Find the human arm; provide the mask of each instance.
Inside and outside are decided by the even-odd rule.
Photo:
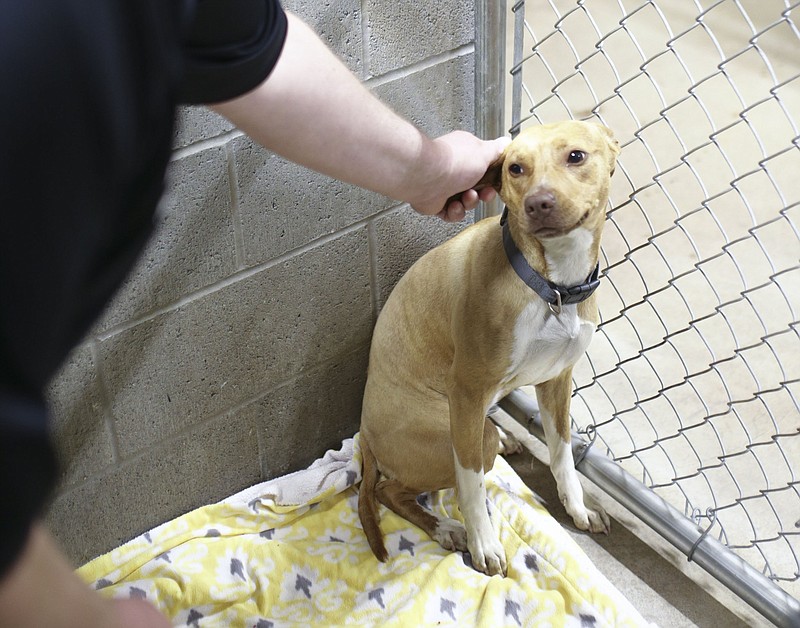
[[[438,214],[446,220],[459,220],[481,200],[490,200],[495,193],[489,188],[477,192],[471,189],[484,173],[489,163],[499,156],[508,140],[482,141],[469,133],[457,131],[433,140],[382,103],[364,87],[304,22],[294,15],[288,13],[288,33],[281,56],[268,78],[253,90],[235,99],[214,105],[213,109],[228,118],[257,142],[290,160],[331,176],[409,203],[422,214]],[[466,190],[460,199],[444,207],[448,197]]]

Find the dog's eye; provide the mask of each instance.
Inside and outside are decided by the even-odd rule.
[[[586,153],[580,150],[574,150],[569,153],[567,161],[570,164],[579,164],[583,162],[586,157]]]
[[[509,167],[509,173],[514,176],[518,176],[523,174],[523,169],[521,165],[516,163],[512,163]]]

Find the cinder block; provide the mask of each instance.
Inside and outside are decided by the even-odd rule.
[[[232,142],[235,157],[239,206],[244,243],[244,260],[247,267],[267,261],[308,243],[322,236],[333,233],[396,203],[377,194],[329,178],[292,163],[254,144],[247,138],[241,138]]]
[[[75,490],[58,496],[47,511],[46,522],[72,561],[81,564],[162,523],[200,506],[215,502],[259,481],[260,467],[255,423],[252,414],[227,414],[180,437],[160,444],[122,466],[92,479]]]
[[[376,88],[375,93],[401,115],[405,116],[430,135],[435,137],[457,129],[472,131],[474,127],[473,58],[471,54],[438,64],[433,67],[409,75]],[[406,207],[375,220],[376,271],[378,294],[378,308],[382,307],[392,288],[413,262],[430,249],[459,232],[472,222],[472,213],[462,223],[450,224],[438,219],[420,216]]]
[[[321,2],[314,0],[287,0],[282,3],[286,10],[294,12],[308,24],[346,65],[354,73],[360,77],[363,73],[362,16],[360,0],[325,0]]]
[[[168,305],[189,294],[224,278],[235,272],[237,266],[233,224],[230,206],[230,191],[226,156],[223,146],[194,154],[171,164],[168,173],[166,196],[158,213],[156,230],[134,269],[104,315],[97,328],[103,329]]]
[[[367,370],[368,344],[355,351],[328,362],[276,389],[254,404],[259,425],[264,478],[272,478],[305,468],[329,449],[337,449],[342,440],[351,436],[359,429],[361,405]]]
[[[173,148],[182,148],[198,141],[215,137],[236,128],[228,120],[204,106],[183,106],[178,108],[175,119],[173,143]]]
[[[409,208],[404,207],[375,220],[375,236],[376,266],[375,271],[378,293],[378,309],[382,308],[395,285],[410,266],[427,251],[455,235],[472,224],[472,213],[461,223],[447,223],[435,217],[421,216]]]
[[[126,456],[152,445],[175,432],[217,414],[269,390],[309,368],[366,343],[372,328],[366,228],[343,236],[245,278],[104,340],[99,346],[122,456]]]
[[[365,13],[367,22],[369,70],[370,76],[378,76],[392,70],[410,65],[437,54],[443,53],[474,41],[474,3],[463,0],[446,0],[438,2],[398,2],[394,0],[365,0]]]
[[[434,137],[459,129],[472,132],[474,128],[474,54],[469,54],[440,63],[430,68],[413,73],[375,88],[374,93],[401,115],[411,121],[428,134]]]
[[[61,465],[59,483],[62,488],[84,482],[88,477],[111,465],[114,461],[113,443],[105,419],[103,402],[95,364],[88,344],[76,348],[54,378],[48,390],[48,406],[51,416],[51,437]]]

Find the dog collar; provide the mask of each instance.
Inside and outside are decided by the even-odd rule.
[[[525,283],[529,287],[548,303],[550,309],[556,316],[561,313],[563,305],[577,304],[585,300],[592,295],[599,285],[599,262],[584,283],[568,287],[558,285],[549,281],[531,267],[513,240],[508,224],[508,210],[505,206],[500,222],[503,230],[503,243],[506,255],[515,272]]]

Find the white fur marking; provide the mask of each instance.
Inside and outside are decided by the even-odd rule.
[[[604,510],[598,506],[596,510],[588,508],[585,503],[583,490],[577,475],[571,448],[571,443],[564,441],[558,433],[552,415],[540,405],[540,410],[550,457],[550,469],[556,481],[559,498],[568,514],[572,517],[575,524],[579,529],[607,533],[610,528],[610,521]]]
[[[509,370],[506,377],[506,383],[516,386],[541,383],[555,377],[566,368],[575,364],[585,351],[595,330],[594,324],[579,318],[577,314],[577,305],[565,306],[559,316],[553,315],[541,299],[533,301],[522,310],[515,324],[513,334],[514,339]]]
[[[483,471],[475,471],[462,467],[454,450],[455,471],[457,486],[459,507],[464,518],[467,535],[467,545],[475,568],[489,575],[505,573],[506,569],[506,562],[505,551],[490,520],[486,504],[486,491]]]
[[[488,515],[485,504],[486,494],[483,471],[475,471],[462,467],[454,451],[459,506],[466,521],[472,520],[474,526],[480,526],[482,517],[488,522]],[[470,524],[467,522],[468,529]]]
[[[575,470],[571,447],[571,443],[564,441],[558,433],[552,415],[540,405],[540,410],[548,448],[550,456],[550,470],[556,481],[559,497],[566,510],[580,529],[588,529],[588,518],[583,501],[583,492]]]
[[[531,301],[521,312],[514,326],[511,362],[504,382],[504,388],[541,383],[553,378],[566,368],[575,364],[587,348],[595,329],[594,324],[577,316],[577,305],[564,306],[560,315],[552,314],[544,301],[532,294]],[[589,253],[594,240],[594,233],[582,227],[578,227],[565,236],[545,240],[545,255],[551,274],[551,280],[561,285],[575,285],[583,282],[592,271]]]
[[[593,269],[589,255],[595,236],[593,232],[583,227],[578,227],[564,236],[543,240],[545,257],[550,271],[550,279],[555,283],[566,286],[579,284],[585,281]]]

